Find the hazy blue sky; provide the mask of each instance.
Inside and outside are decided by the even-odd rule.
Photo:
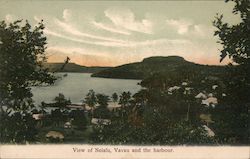
[[[143,58],[151,56],[158,56],[179,55],[190,61],[206,64],[219,64],[219,50],[221,46],[215,42],[219,39],[213,37],[214,28],[211,23],[217,13],[224,13],[226,21],[234,23],[238,22],[239,18],[231,13],[233,7],[233,3],[226,3],[223,1],[129,1],[125,2],[121,1],[83,1],[79,0],[75,1],[63,0],[46,1],[40,0],[17,0],[9,1],[0,0],[0,19],[9,22],[18,19],[28,19],[33,26],[43,18],[46,27],[45,33],[48,38],[48,47],[47,52],[49,57],[49,61],[54,61],[59,62],[64,60],[66,56],[71,57],[71,62],[75,62],[83,65],[97,65],[114,66],[130,62],[141,61]]]

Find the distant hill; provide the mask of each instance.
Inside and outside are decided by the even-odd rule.
[[[143,79],[152,75],[156,73],[169,73],[182,70],[192,71],[196,71],[203,74],[213,75],[217,75],[224,71],[225,66],[213,66],[196,64],[192,62],[187,61],[183,58],[178,56],[169,56],[165,57],[161,56],[154,56],[156,57],[151,57],[143,59],[143,61],[141,62],[132,63],[123,65],[120,66],[107,69],[95,73],[90,76],[95,77],[111,78],[128,79]]]
[[[45,67],[49,69],[50,72],[73,72],[90,73],[94,73],[107,69],[111,68],[109,67],[89,67],[78,65],[74,63],[68,63],[64,68],[62,71],[59,71],[63,64],[64,63],[47,63],[46,62]]]

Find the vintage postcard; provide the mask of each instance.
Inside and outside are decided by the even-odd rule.
[[[144,0],[92,0],[0,0],[0,151],[0,158],[129,158],[167,158],[182,159],[186,158],[203,159],[221,158],[226,159],[249,159],[250,129],[249,125],[250,93],[250,0]]]

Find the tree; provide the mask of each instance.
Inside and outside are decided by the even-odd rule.
[[[72,110],[69,115],[69,117],[73,119],[72,121],[72,125],[76,126],[78,129],[85,129],[87,125],[87,120],[84,110]]]
[[[53,122],[55,126],[61,126],[62,124],[66,119],[63,114],[61,110],[59,109],[54,109],[56,110],[52,110],[51,113],[51,117]]]
[[[114,103],[118,101],[118,97],[117,93],[113,93],[112,96],[112,100]]]
[[[233,60],[235,62],[239,64],[248,64],[249,66],[250,58],[250,44],[249,46],[250,40],[250,16],[249,12],[250,6],[250,2],[247,0],[231,0],[235,2],[236,4],[233,10],[234,15],[240,14],[241,20],[240,24],[235,25],[231,25],[222,21],[223,17],[223,15],[217,16],[213,23],[217,30],[214,35],[216,36],[218,35],[220,39],[219,43],[223,45],[223,50],[221,50],[221,61],[227,56]],[[229,0],[226,0],[227,3]]]
[[[227,55],[236,65],[229,65],[225,74],[223,81],[226,86],[226,92],[225,92],[227,96],[220,99],[220,106],[214,110],[215,129],[217,132],[219,141],[223,143],[238,144],[249,144],[250,139],[249,138],[250,129],[249,128],[249,115],[250,101],[249,97],[250,93],[250,38],[250,16],[249,12],[250,8],[250,1],[246,0],[231,0],[235,2],[235,6],[232,12],[236,15],[240,15],[241,21],[239,24],[231,25],[228,23],[223,22],[223,15],[217,16],[213,23],[217,30],[214,35],[219,37],[220,41],[218,42],[224,45],[220,55],[221,57],[221,62]]]
[[[131,98],[131,93],[129,92],[123,92],[120,96],[119,104],[123,105],[121,106],[123,107],[128,106],[129,102]]]
[[[0,91],[1,121],[5,121],[6,123],[1,122],[1,141],[6,142],[25,142],[33,139],[28,132],[24,132],[23,129],[28,127],[32,127],[31,122],[25,122],[24,118],[30,116],[28,110],[31,110],[34,106],[32,99],[31,86],[35,86],[43,83],[50,84],[54,83],[56,78],[43,67],[43,64],[46,60],[45,50],[46,48],[46,38],[43,34],[44,26],[42,22],[38,23],[33,29],[27,20],[23,25],[21,20],[8,24],[4,21],[0,21]],[[21,121],[22,127],[17,126]],[[11,135],[11,132],[15,132],[15,135]],[[21,116],[16,119],[14,116]],[[8,121],[13,122],[8,125]],[[18,120],[15,123],[14,119]],[[16,136],[19,136],[17,141]]]
[[[97,103],[98,103],[100,107],[105,107],[105,109],[108,105],[108,103],[110,100],[109,96],[107,96],[103,94],[98,94],[96,95]]]
[[[16,112],[11,115],[2,113],[1,115],[1,142],[6,143],[19,143],[32,142],[36,141],[36,136],[35,136],[37,133],[38,132],[36,128],[35,129],[36,122],[33,118],[31,114],[28,114],[24,115],[18,112]],[[2,134],[3,133],[8,133],[6,134]]]
[[[91,112],[93,116],[93,111],[95,106],[97,102],[96,96],[94,91],[93,90],[89,90],[89,91],[86,96],[84,101],[86,105],[87,104],[91,109]]]
[[[110,102],[109,96],[108,96],[104,94],[98,94],[96,95],[97,101],[97,103],[100,105],[94,110],[94,114],[93,117],[97,118],[101,118],[105,119],[110,118],[110,112],[108,108],[107,108],[109,100]]]
[[[56,103],[55,102],[56,106],[57,106],[61,109],[64,109],[65,110],[67,105],[72,103],[71,102],[71,101],[66,99],[64,95],[62,93],[58,93],[60,94],[54,98],[54,100]]]

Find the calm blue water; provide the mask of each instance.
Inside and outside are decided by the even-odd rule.
[[[98,78],[90,77],[91,74],[87,73],[67,73],[68,75],[67,77],[63,77],[63,79],[56,82],[55,85],[43,87],[36,87],[32,88],[33,98],[36,104],[40,104],[43,101],[48,102],[52,102],[55,97],[56,96],[60,93],[64,94],[66,98],[70,98],[73,104],[74,103],[81,103],[81,100],[83,100],[90,89],[92,89],[97,93],[103,93],[107,95],[111,95],[115,92],[119,94],[118,95],[124,91],[130,91],[132,94],[137,92],[141,88],[137,83],[141,82],[139,81],[141,80],[134,80],[116,79]],[[57,73],[60,75],[66,74],[64,73]]]

